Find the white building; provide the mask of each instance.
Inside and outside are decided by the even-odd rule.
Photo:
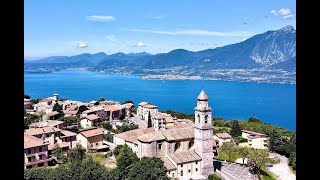
[[[242,130],[242,137],[248,140],[248,142],[246,143],[241,143],[238,145],[242,146],[246,146],[257,149],[268,149],[268,138],[266,134],[263,134],[251,131],[246,130]]]

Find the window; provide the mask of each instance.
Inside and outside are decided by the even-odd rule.
[[[28,157],[28,162],[31,162],[32,160],[32,158],[30,157]]]
[[[162,144],[158,144],[158,149],[161,150],[162,146]]]
[[[49,137],[49,134],[46,134],[46,137]]]
[[[196,162],[196,166],[198,164],[197,160]]]
[[[174,173],[172,173],[172,177],[174,177]]]
[[[42,155],[39,155],[39,160],[42,160]]]
[[[96,143],[96,145],[97,147],[99,143]]]
[[[180,173],[181,175],[182,176],[183,176],[183,172],[182,169]]]
[[[196,171],[198,171],[198,168],[196,168]]]
[[[189,141],[189,150],[194,144],[194,140],[190,140],[192,141]]]
[[[175,151],[180,148],[180,142],[176,142],[178,143],[175,143]]]
[[[40,152],[44,151],[42,150],[42,146],[39,147],[39,152]]]
[[[38,167],[43,167],[44,165],[44,163],[40,163],[39,162]]]
[[[198,114],[198,123],[200,123],[200,114]]]
[[[192,171],[189,169],[188,172],[189,173]]]
[[[183,167],[183,164],[181,164],[181,167]]]
[[[31,148],[26,149],[28,150],[28,154],[31,154]]]
[[[93,144],[91,144],[91,149],[93,146]]]

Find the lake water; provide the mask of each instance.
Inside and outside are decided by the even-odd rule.
[[[52,73],[25,74],[24,81],[24,92],[34,98],[43,98],[51,96],[55,92],[60,93],[60,98],[64,98],[88,102],[103,97],[108,100],[113,100],[122,102],[129,99],[134,101],[136,107],[140,101],[146,101],[159,106],[159,110],[163,110],[170,109],[186,113],[194,113],[194,108],[196,105],[196,98],[203,88],[209,97],[209,104],[213,110],[213,117],[222,117],[226,119],[234,119],[247,120],[250,116],[258,117],[264,122],[294,130],[296,129],[296,85],[243,82],[233,82],[214,80],[143,80],[136,76],[111,74],[99,72],[77,71],[61,71]]]

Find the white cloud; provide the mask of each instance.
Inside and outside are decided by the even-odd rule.
[[[117,42],[118,40],[115,35],[111,34],[109,35],[106,36],[106,37],[109,41],[113,42]]]
[[[282,16],[283,19],[290,19],[294,17],[294,13],[290,11],[292,10],[288,8],[281,8],[281,9],[277,11],[275,10],[271,10],[270,13],[275,16],[279,16],[278,15]]]
[[[278,12],[276,10],[272,10],[269,12],[273,15],[278,15]]]
[[[161,31],[155,30],[137,29],[129,29],[129,31],[134,32],[140,32],[157,34],[174,35],[185,35],[204,36],[251,36],[252,34],[248,32],[243,31],[239,32],[220,32],[204,30],[187,30],[169,31]]]
[[[79,41],[78,43],[77,41],[77,48],[87,48],[88,46],[88,44],[84,42]]]
[[[86,18],[88,21],[92,21],[107,22],[114,21],[116,18],[113,16],[103,16],[94,15],[90,16],[86,16]]]
[[[146,46],[143,42],[139,42],[136,44],[131,45],[131,47],[146,47]]]

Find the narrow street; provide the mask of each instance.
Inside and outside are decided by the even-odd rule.
[[[140,129],[144,129],[147,128],[147,123],[139,118],[136,114],[132,113],[133,114],[133,118],[132,116],[131,119],[133,123],[138,125]]]
[[[279,158],[280,159],[280,163],[273,165],[273,167],[268,167],[267,169],[276,176],[277,179],[282,180],[295,180],[296,178],[296,177],[293,173],[289,168],[288,163],[288,158],[285,157],[278,154],[273,153],[269,153],[272,155],[270,156],[275,156]]]

